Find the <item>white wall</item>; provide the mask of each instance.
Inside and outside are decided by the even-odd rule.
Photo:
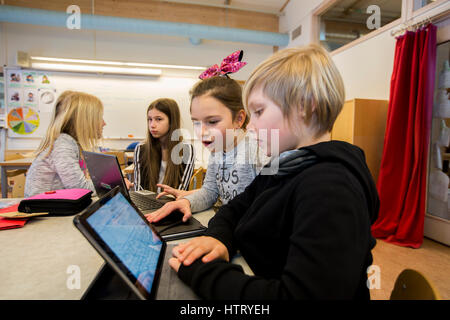
[[[302,31],[301,35],[289,43],[288,47],[298,46],[305,45],[311,42],[311,33],[312,13],[324,0],[291,0],[286,7],[284,11],[285,12],[284,16],[280,17],[279,26],[279,32],[286,33],[284,32],[289,32],[289,34],[300,25],[302,26]]]
[[[249,64],[231,77],[237,80],[245,80],[256,66],[273,52],[272,46],[205,40],[199,46],[192,45],[187,38],[152,35],[144,35],[108,32],[103,31],[71,30],[63,28],[37,26],[9,23],[0,23],[0,61],[1,65],[15,66],[16,54],[18,50],[26,52],[31,55],[57,57],[124,61],[154,63],[205,66],[218,64],[229,54],[240,49],[244,50],[244,59]],[[35,139],[8,139],[7,149],[32,149],[38,146],[39,140]],[[119,141],[106,141],[106,146],[113,148],[122,148],[128,145],[131,141]],[[170,75],[192,77],[196,78],[202,72],[184,72]]]
[[[389,31],[384,33],[340,53],[333,55],[333,59],[344,80],[346,91],[346,100],[350,100],[356,98],[389,100],[390,80],[393,67],[395,48],[395,38],[390,35]]]

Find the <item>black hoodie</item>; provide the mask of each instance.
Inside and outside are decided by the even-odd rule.
[[[206,264],[198,260],[188,267],[181,265],[179,272],[180,278],[193,288],[200,297],[207,299],[370,299],[367,283],[367,269],[372,263],[371,250],[376,244],[369,227],[377,219],[379,200],[375,185],[366,164],[363,151],[357,147],[341,141],[330,141],[303,148],[310,155],[315,155],[316,160],[294,173],[285,175],[260,175],[239,195],[219,210],[209,224],[207,234],[221,241],[227,247],[231,258],[239,250],[256,276],[245,275],[241,267],[221,260],[216,260]]]

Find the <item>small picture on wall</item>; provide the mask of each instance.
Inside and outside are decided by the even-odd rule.
[[[42,85],[50,85],[51,83],[49,74],[45,73],[41,73],[40,75],[39,73],[39,84]]]
[[[7,81],[8,87],[13,88],[20,88],[22,85],[22,72],[19,70],[10,70],[9,69],[8,74],[5,80]]]
[[[30,89],[24,89],[24,104],[34,107],[37,106],[38,102],[38,96],[37,89],[28,88]]]
[[[20,83],[21,81],[21,76],[19,72],[14,72],[10,73],[10,82],[13,83]]]
[[[8,91],[8,105],[14,106],[18,106],[21,104],[22,100],[21,90],[15,89],[11,89],[9,90]]]
[[[25,88],[36,88],[37,82],[38,81],[36,72],[32,71],[25,71],[27,72],[23,72],[23,84]]]

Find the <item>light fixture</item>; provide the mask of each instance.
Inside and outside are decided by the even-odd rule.
[[[91,72],[103,73],[120,74],[147,75],[154,76],[158,76],[162,73],[161,69],[173,69],[196,70],[205,70],[207,67],[199,66],[173,65],[127,62],[95,60],[60,58],[33,56],[31,56],[29,60],[32,68],[40,69],[66,71]]]
[[[112,66],[90,65],[77,64],[55,63],[36,63],[32,62],[32,68],[37,69],[59,71],[85,72],[92,73],[122,74],[138,75],[143,76],[160,76],[162,72],[160,69],[139,68],[133,67],[116,67]]]

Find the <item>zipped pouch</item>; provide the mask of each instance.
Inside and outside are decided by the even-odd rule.
[[[77,214],[86,208],[92,201],[91,199],[92,191],[87,189],[61,189],[59,190],[48,191],[22,200],[19,204],[18,211],[27,213],[48,212],[50,216],[65,216]]]

